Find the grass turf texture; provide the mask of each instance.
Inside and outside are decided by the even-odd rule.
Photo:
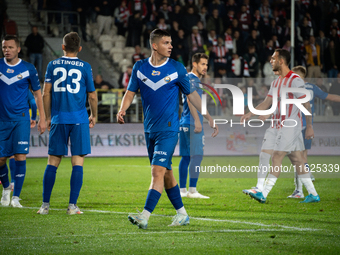
[[[280,178],[269,195],[266,204],[261,204],[242,193],[242,189],[250,188],[256,184],[256,180],[248,178],[201,178],[198,183],[198,190],[203,194],[211,197],[207,200],[183,198],[183,202],[191,218],[189,226],[177,227],[168,227],[175,212],[164,191],[151,219],[147,230],[141,230],[128,222],[127,213],[143,208],[150,181],[150,169],[147,158],[85,158],[84,181],[78,204],[84,214],[71,216],[66,214],[69,194],[69,181],[71,173],[70,158],[64,158],[58,169],[56,181],[51,200],[51,209],[48,215],[36,215],[42,200],[42,181],[47,159],[27,159],[27,173],[21,197],[23,208],[0,207],[1,222],[0,243],[0,254],[167,254],[271,254],[275,253],[290,254],[339,254],[340,250],[339,236],[340,232],[339,215],[340,203],[339,178],[320,178],[315,174],[316,179],[315,186],[321,197],[321,202],[312,204],[299,204],[300,199],[287,199],[294,189],[293,178]],[[231,165],[258,165],[258,157],[225,157]],[[339,163],[337,157],[309,157],[309,163]],[[173,161],[175,175],[178,179],[178,165],[180,158],[176,157]],[[205,158],[214,162],[221,160],[217,158]]]

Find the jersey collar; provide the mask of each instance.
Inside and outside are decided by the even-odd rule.
[[[152,67],[157,68],[164,66],[166,64],[168,64],[166,63],[170,60],[169,59],[168,57],[167,60],[162,64],[158,66],[154,66],[151,62],[151,57],[149,57],[148,60],[149,63]]]
[[[62,58],[71,59],[78,59],[78,57],[72,57],[62,56]]]
[[[20,64],[22,60],[22,59],[19,58],[18,64],[17,62],[15,65],[11,65],[8,63],[7,62],[5,57],[4,60],[5,64],[11,67],[14,67]]]

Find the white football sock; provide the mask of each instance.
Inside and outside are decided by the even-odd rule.
[[[192,193],[196,193],[197,191],[196,187],[189,187],[189,192]]]
[[[300,179],[299,177],[298,179],[298,174],[295,170],[294,176],[295,174],[294,182],[295,186],[295,190],[300,191],[298,192],[303,193],[303,185]]]
[[[318,195],[312,181],[311,182],[310,173],[306,173],[308,174],[300,174],[298,177],[302,183],[306,188],[309,194],[312,194],[314,196]]]
[[[262,192],[264,197],[266,198],[269,193],[275,184],[277,180],[277,177],[271,174],[270,175],[269,173],[267,178]]]
[[[187,213],[184,207],[184,206],[175,211],[179,214],[179,213],[182,214],[187,215]]]
[[[149,211],[145,210],[143,210],[142,215],[146,217],[146,218],[148,221],[151,214]]]
[[[270,163],[270,159],[271,155],[267,153],[263,152],[261,152],[259,158],[259,167],[257,175],[257,183],[256,187],[262,191],[264,187],[265,179],[267,175],[269,169]]]
[[[185,188],[180,188],[180,192],[183,193],[187,193],[187,189]]]

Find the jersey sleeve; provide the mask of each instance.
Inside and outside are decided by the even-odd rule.
[[[272,97],[273,97],[273,88],[274,80],[271,84],[269,91],[267,95],[267,96]]]
[[[37,90],[41,89],[40,83],[37,71],[33,65],[31,63],[28,67],[29,74],[29,78],[31,86],[33,90],[33,91],[37,91]]]
[[[91,92],[95,91],[95,87],[94,85],[92,69],[90,64],[86,63],[86,77],[85,75],[86,90],[87,92]]]
[[[50,83],[52,83],[52,74],[53,76],[52,70],[52,66],[51,62],[50,62],[47,67],[45,75],[45,82]]]
[[[321,99],[326,99],[328,95],[328,93],[323,91],[317,86],[313,84],[313,88],[314,94],[315,96]]]
[[[305,88],[305,82],[299,77],[293,79],[291,87],[294,88]],[[293,95],[297,98],[302,98],[306,97],[306,94],[302,92],[292,92]]]
[[[32,114],[31,119],[32,120],[36,120],[37,112],[37,107],[36,102],[32,93],[29,91],[28,95],[28,99]]]
[[[128,90],[133,92],[137,92],[139,88],[137,73],[140,66],[139,62],[141,61],[138,61],[133,67],[132,73],[131,75],[127,89]]]
[[[190,90],[190,85],[189,76],[185,68],[182,64],[179,63],[177,68],[178,74],[179,74],[177,83],[181,90],[183,94],[187,95],[191,93]]]

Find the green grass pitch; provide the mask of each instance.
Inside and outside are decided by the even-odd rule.
[[[36,215],[42,200],[42,181],[47,159],[27,159],[27,173],[21,197],[23,208],[0,207],[1,228],[0,235],[0,254],[279,254],[340,254],[340,191],[338,178],[320,178],[315,174],[316,180],[314,184],[321,198],[321,202],[312,204],[298,204],[299,200],[286,198],[294,189],[293,178],[280,178],[269,195],[266,204],[261,204],[242,193],[242,189],[250,188],[256,184],[256,180],[249,178],[200,178],[198,184],[198,190],[203,194],[212,197],[206,200],[184,198],[183,202],[191,218],[189,226],[175,227],[168,227],[175,212],[164,191],[151,219],[147,230],[142,230],[131,224],[127,218],[128,213],[143,209],[144,204],[151,177],[149,163],[146,157],[130,158],[85,158],[84,181],[78,204],[84,214],[71,216],[66,214],[68,203],[71,168],[70,158],[64,158],[58,170],[55,186],[51,198],[51,209],[48,215]],[[224,157],[225,161],[233,165],[258,165],[258,157]],[[309,157],[309,163],[339,163],[339,157]],[[175,175],[178,179],[178,165],[180,158],[175,156],[173,163]]]

